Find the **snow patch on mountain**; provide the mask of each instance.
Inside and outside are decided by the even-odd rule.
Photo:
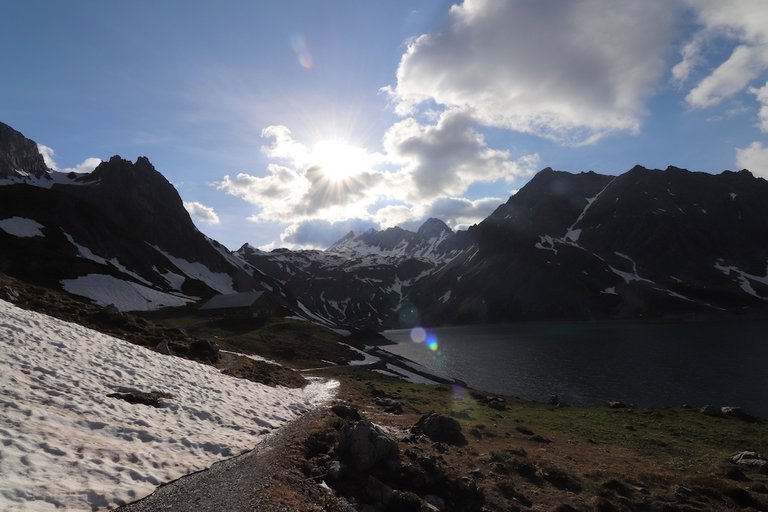
[[[768,297],[764,297],[755,291],[750,281],[752,281],[766,285],[768,285],[768,267],[766,270],[766,276],[758,276],[744,271],[735,266],[723,265],[723,260],[719,260],[715,263],[714,268],[726,275],[734,277],[738,282],[742,290],[750,295],[764,300],[768,300]]]
[[[303,390],[269,386],[227,376],[211,366],[160,354],[89,329],[17,307],[0,300],[0,403],[3,409],[0,426],[0,510],[91,510],[111,508],[140,498],[152,492],[157,485],[207,467],[214,462],[253,448],[269,433],[331,396],[338,382],[315,380]],[[161,399],[159,408],[130,403],[106,395],[140,391],[169,393],[172,397]]]
[[[16,216],[0,220],[0,229],[11,235],[18,237],[25,237],[29,238],[34,237],[43,237],[42,229],[45,227],[32,219]]]
[[[208,267],[201,263],[189,261],[185,259],[173,256],[167,252],[156,246],[151,246],[164,256],[180,270],[189,277],[203,282],[211,288],[223,294],[229,294],[236,293],[233,287],[232,277],[225,273],[218,273],[211,271]]]
[[[136,283],[119,279],[113,276],[102,274],[90,274],[72,279],[66,279],[61,281],[62,288],[69,293],[85,297],[102,306],[113,304],[121,311],[141,311],[154,310],[166,307],[178,307],[200,299],[199,298],[167,293]]]

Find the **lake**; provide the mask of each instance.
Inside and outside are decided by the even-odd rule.
[[[391,352],[409,358],[447,376],[460,379],[475,388],[537,401],[545,401],[554,394],[570,405],[590,405],[619,400],[645,407],[678,406],[686,403],[698,406],[706,404],[742,406],[751,414],[768,418],[768,322],[764,321],[643,324],[610,323],[537,324],[443,327],[426,330],[429,338],[420,342],[411,341],[411,330],[390,330],[383,334],[397,345],[382,347]],[[423,333],[415,332],[416,339],[423,339]]]

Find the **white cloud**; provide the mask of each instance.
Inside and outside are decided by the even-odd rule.
[[[220,224],[220,219],[212,207],[209,207],[199,202],[188,202],[184,201],[183,205],[192,218],[196,221],[209,224]]]
[[[536,134],[563,142],[577,144],[593,142],[610,132],[623,131],[636,132],[645,111],[644,104],[665,68],[664,57],[673,33],[675,16],[668,3],[659,1],[639,2],[632,0],[575,0],[567,2],[556,0],[465,0],[462,4],[452,6],[447,26],[417,38],[410,44],[399,65],[396,86],[386,88],[396,103],[397,112],[404,115],[414,111],[418,105],[430,100],[450,109],[468,110],[480,124]]]
[[[393,125],[384,136],[384,145],[388,155],[404,164],[408,174],[402,177],[412,185],[408,189],[410,202],[419,202],[445,195],[458,195],[464,193],[473,183],[503,180],[510,182],[532,173],[539,162],[539,157],[535,154],[512,160],[509,151],[492,149],[486,143],[483,137],[475,128],[476,123],[468,113],[460,111],[449,111],[442,114],[436,125],[422,125],[411,117]]]
[[[281,235],[281,240],[285,245],[295,247],[324,249],[336,242],[351,231],[358,233],[368,229],[376,229],[380,226],[367,219],[348,219],[343,221],[333,222],[322,219],[312,219],[290,225]]]
[[[463,194],[473,183],[501,181],[511,182],[532,172],[538,163],[538,155],[529,155],[513,160],[509,152],[490,148],[477,130],[471,116],[464,112],[451,111],[443,113],[434,125],[423,125],[411,118],[401,121],[390,128],[384,138],[385,153],[375,153],[338,141],[324,141],[310,145],[295,139],[288,128],[283,126],[270,126],[262,132],[268,143],[261,148],[265,155],[275,161],[267,165],[267,174],[261,177],[246,173],[225,176],[215,187],[256,205],[259,209],[249,220],[290,223],[292,227],[285,233],[284,242],[299,245],[308,239],[309,228],[313,228],[311,246],[317,246],[323,238],[319,231],[337,230],[341,223],[355,219],[384,226],[398,225],[424,218],[430,205],[441,198]],[[464,214],[463,220],[473,219],[477,216]],[[320,219],[327,221],[305,224]]]
[[[736,161],[739,168],[747,169],[758,176],[768,179],[768,147],[766,147],[760,142],[753,142],[749,147],[736,149]]]
[[[751,88],[750,92],[754,94],[761,105],[758,115],[759,119],[758,126],[763,133],[768,133],[768,81],[762,88]]]
[[[732,0],[725,2],[718,0],[685,0],[700,26],[683,48],[681,61],[673,68],[673,78],[679,83],[687,81],[695,68],[703,66],[706,62],[703,54],[708,44],[724,38],[736,44],[727,59],[706,73],[693,87],[686,96],[686,102],[693,108],[704,108],[712,106],[745,90],[748,85],[765,73],[768,68],[768,11],[764,0]]]
[[[47,167],[52,170],[65,173],[75,172],[76,173],[91,173],[102,161],[101,159],[94,157],[87,158],[77,166],[60,169],[55,160],[55,152],[53,148],[46,146],[42,144],[38,144],[38,151],[42,156]]]
[[[51,148],[42,144],[38,144],[38,150],[44,160],[45,165],[50,169],[55,170],[59,170],[54,158],[55,151]]]
[[[470,200],[465,198],[455,197],[445,197],[437,200],[431,204],[426,217],[433,217],[441,219],[450,227],[454,229],[463,226],[479,223],[491,214],[504,200],[497,198],[484,198],[476,200]]]

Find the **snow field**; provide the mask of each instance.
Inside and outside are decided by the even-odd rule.
[[[275,388],[223,375],[213,367],[170,356],[166,356],[86,328],[16,307],[0,300],[0,511],[68,509],[72,510],[104,509],[135,500],[152,492],[156,485],[207,467],[214,462],[252,448],[270,432],[330,397],[337,382],[315,381],[302,390]],[[174,395],[156,408],[107,397],[108,393],[133,391],[162,391]]]

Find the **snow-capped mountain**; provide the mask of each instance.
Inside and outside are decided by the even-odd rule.
[[[410,289],[466,249],[467,238],[464,233],[455,233],[439,219],[428,219],[416,233],[395,227],[380,231],[369,231],[358,234],[351,232],[324,251],[313,250],[295,251],[280,249],[269,252],[260,251],[246,244],[237,251],[237,255],[266,274],[274,277],[309,311],[326,323],[353,328],[377,328],[400,324],[398,314],[407,302]]]
[[[348,234],[325,251],[259,251],[246,244],[234,254],[196,230],[175,189],[143,156],[133,163],[115,156],[88,174],[63,174],[47,169],[35,143],[6,125],[0,125],[0,272],[128,310],[141,310],[188,304],[216,294],[266,289],[299,315],[330,326],[354,329],[408,326],[424,324],[541,319],[696,318],[768,314],[768,182],[745,171],[713,174],[691,172],[675,167],[655,171],[638,166],[616,177],[589,172],[574,174],[544,169],[483,222],[463,232],[452,232],[441,220],[429,219],[416,233],[399,228]]]
[[[90,174],[64,174],[47,169],[35,143],[6,125],[0,125],[0,271],[34,282],[82,296],[102,305],[113,304],[123,310],[142,310],[182,305],[221,293],[275,288],[274,280],[257,272],[218,243],[206,237],[195,228],[174,187],[143,156],[133,163],[116,156],[101,164]]]
[[[425,323],[528,320],[536,319],[697,318],[752,314],[765,316],[768,307],[768,182],[743,171],[717,174],[697,173],[673,167],[662,170],[651,170],[638,166],[616,177],[590,173],[572,174],[545,169],[483,222],[468,231],[476,247],[464,257],[458,257],[418,285],[410,297]]]

